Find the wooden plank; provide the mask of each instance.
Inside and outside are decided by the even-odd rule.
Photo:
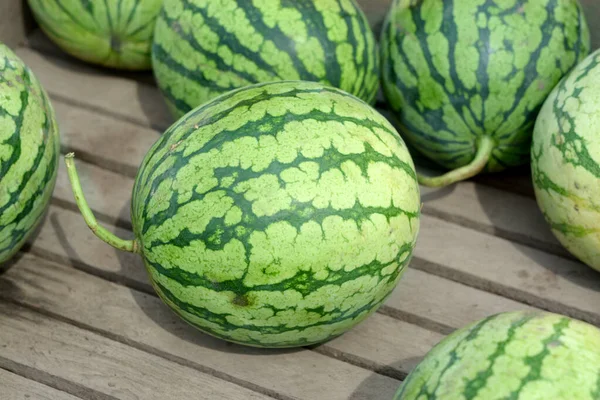
[[[159,355],[236,382],[246,383],[282,399],[310,399],[321,398],[325,390],[329,399],[390,399],[397,388],[398,381],[311,351],[299,349],[279,350],[257,349],[231,344],[201,333],[184,322],[169,309],[156,297],[121,286],[64,266],[25,254],[0,280],[0,296],[4,296],[72,321],[79,325]],[[425,335],[421,332],[417,337],[397,335],[388,339],[394,346],[387,349],[396,354],[398,360],[411,359],[415,356],[413,345],[406,345],[410,341],[421,341],[420,355],[424,354],[422,350],[431,347],[439,337],[433,334]],[[377,320],[382,320],[384,316],[377,316],[369,322],[376,327],[384,328],[390,325],[379,325]],[[344,349],[343,345],[338,343],[335,348]],[[410,364],[402,363],[399,368]],[[121,347],[115,344],[115,351]]]
[[[542,308],[576,317],[600,326],[600,274],[581,263],[563,258],[492,236],[484,234],[429,216],[423,216],[420,236],[415,253],[416,259],[412,266],[486,290],[494,292]]]
[[[242,387],[205,373],[162,358],[109,339],[102,336],[60,321],[46,317],[14,304],[0,303],[0,342],[4,344],[0,348],[0,364],[16,364],[49,375],[78,394],[96,398],[110,399],[186,399],[192,398],[213,399],[267,399],[271,397]],[[38,284],[45,288],[47,284],[39,279]],[[111,314],[107,318],[115,318]]]
[[[55,98],[59,98],[69,103],[83,106],[149,127],[164,130],[171,124],[172,120],[158,90],[155,86],[139,82],[128,78],[122,74],[117,74],[109,70],[93,67],[86,64],[73,62],[69,59],[46,55],[27,48],[19,48],[16,52],[33,71],[49,94]]]
[[[76,400],[80,398],[61,391],[15,374],[4,369],[0,369],[0,388],[3,400]]]
[[[0,41],[10,47],[13,48],[24,43],[27,35],[34,28],[35,22],[34,22],[26,2],[17,0],[7,0],[0,2]]]
[[[443,189],[436,189],[421,187],[422,200],[424,204],[423,212],[439,218],[490,234],[514,241],[565,257],[572,257],[553,235],[534,198],[508,193],[489,186],[477,184],[470,182],[462,182]]]

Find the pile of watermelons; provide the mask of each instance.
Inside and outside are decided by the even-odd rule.
[[[147,153],[136,177],[131,207],[135,241],[121,240],[98,225],[84,198],[71,153],[66,160],[75,198],[87,223],[101,239],[122,250],[140,254],[157,293],[181,318],[203,331],[229,341],[257,347],[294,347],[323,342],[344,333],[376,311],[395,287],[409,263],[418,236],[421,201],[418,183],[439,188],[484,173],[491,173],[530,163],[537,202],[556,236],[567,249],[587,265],[600,271],[600,50],[591,54],[587,23],[578,0],[393,0],[378,41],[355,0],[28,0],[41,29],[66,52],[85,61],[116,69],[151,70],[175,121]],[[407,378],[396,399],[600,399],[600,329],[560,315],[522,312],[495,315],[459,330],[437,345]],[[10,49],[0,44],[0,265],[17,254],[41,220],[54,188],[59,160],[59,131],[49,99],[33,73]],[[416,172],[412,159],[419,154],[447,170],[436,178]],[[391,123],[372,107],[382,86],[381,105],[392,111]]]

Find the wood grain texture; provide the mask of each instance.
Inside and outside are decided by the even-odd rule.
[[[28,379],[3,369],[0,369],[0,391],[2,400],[78,400],[80,398],[67,393],[42,384],[33,380]]]
[[[302,349],[280,350],[255,349],[232,344],[201,333],[184,322],[156,297],[115,284],[86,273],[26,254],[0,280],[0,295],[46,311],[139,348],[216,375],[228,380],[256,386],[260,390],[282,399],[317,399],[326,391],[328,399],[390,399],[400,382],[314,352]],[[387,343],[394,346],[387,349],[394,354],[395,369],[413,365],[411,361],[420,356],[441,337],[421,330],[415,337],[402,335],[390,336]],[[383,332],[386,325],[386,316],[378,316],[370,321],[371,326]],[[131,358],[132,349],[126,350],[122,344],[114,344],[111,353],[120,350],[124,352],[123,358],[136,365]],[[178,372],[165,369],[162,374],[155,370],[142,370],[150,377],[157,375],[168,377]],[[339,343],[331,348],[347,352],[346,347]],[[417,341],[421,346],[409,345],[408,341]],[[35,341],[35,332],[26,339]],[[81,359],[80,363],[92,362]]]
[[[0,2],[0,41],[10,47],[14,48],[26,42],[26,38],[29,33],[33,31],[35,24],[30,11],[25,0],[4,0]]]
[[[62,385],[74,384],[72,390],[86,393],[88,388],[100,397],[124,400],[155,399],[176,399],[187,400],[191,398],[206,399],[241,400],[246,399],[265,400],[271,397],[241,387],[210,375],[131,347],[66,323],[46,317],[16,305],[3,303],[0,306],[0,344],[0,365],[14,363],[55,377],[57,381],[63,381]],[[47,288],[47,282],[38,281],[36,291],[57,290]],[[68,296],[68,287],[62,286],[61,296]],[[43,268],[42,260],[33,262]],[[114,315],[108,314],[105,318],[114,318]],[[38,268],[38,275],[43,272]],[[75,385],[82,389],[74,389]]]

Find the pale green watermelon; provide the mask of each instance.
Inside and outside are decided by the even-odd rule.
[[[427,354],[422,362],[411,372],[398,391],[393,400],[600,400],[600,330],[594,326],[564,316],[543,312],[525,311],[498,314],[473,323],[455,332],[440,342]]]
[[[151,66],[151,43],[155,22],[163,0],[28,0],[29,5],[42,30],[62,49],[71,55],[87,62],[113,68],[131,70],[149,70]]]
[[[136,240],[128,243],[103,231],[97,233],[117,248],[141,253],[156,292],[183,319],[206,333],[234,342],[263,347],[292,347],[322,342],[344,333],[375,311],[393,290],[409,263],[419,230],[420,198],[413,162],[402,140],[389,122],[366,103],[342,91],[316,83],[283,81],[254,85],[222,95],[185,115],[165,132],[147,154],[136,177],[132,201],[132,219]],[[66,160],[82,210],[87,215],[71,158]]]
[[[536,122],[531,150],[533,183],[538,204],[553,232],[559,240],[571,253],[593,268],[600,271],[600,114],[600,51],[596,51],[584,61],[565,79],[556,87],[546,101]]]

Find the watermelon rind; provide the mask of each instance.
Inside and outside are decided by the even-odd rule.
[[[508,312],[490,316],[458,330],[445,338],[432,349],[409,375],[397,391],[394,400],[502,400],[508,399],[521,400],[600,400],[600,328],[562,315],[533,310]]]
[[[13,257],[30,237],[44,215],[56,182],[59,154],[59,133],[53,108],[47,95],[34,74],[12,50],[0,43],[0,264],[3,264]]]
[[[553,91],[544,104],[536,122],[531,150],[533,186],[537,202],[552,231],[564,247],[583,262],[600,272],[600,115],[598,111],[600,104],[600,51],[597,50],[575,68]]]

